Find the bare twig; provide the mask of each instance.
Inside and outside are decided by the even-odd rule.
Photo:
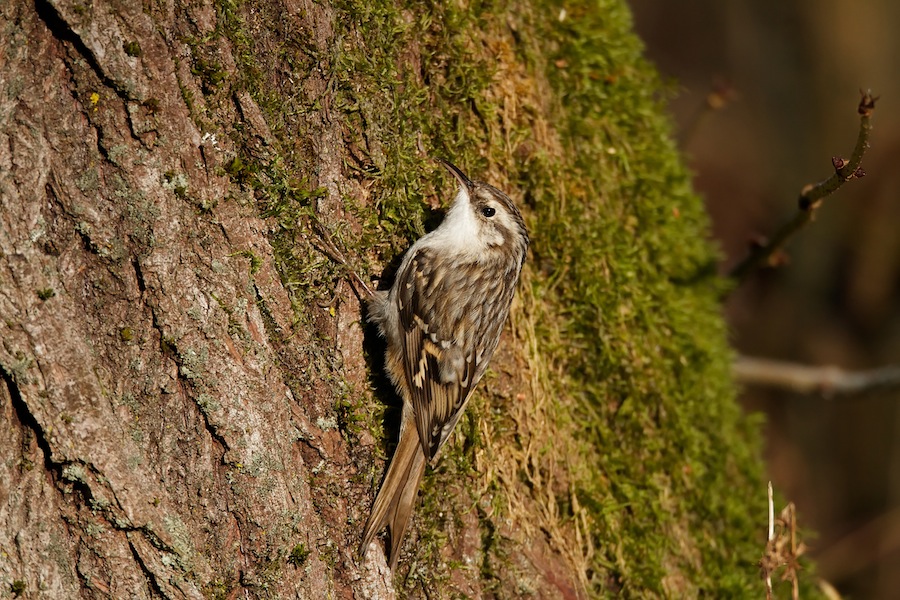
[[[818,393],[828,397],[838,395],[857,395],[879,389],[900,388],[900,366],[889,366],[867,371],[851,372],[832,366],[810,366],[773,360],[747,357],[739,357],[732,366],[733,375],[738,382],[746,384],[778,388],[805,394]]]
[[[866,173],[860,166],[863,156],[868,148],[871,128],[871,118],[877,99],[869,92],[861,92],[862,96],[858,106],[858,112],[860,116],[860,124],[856,145],[849,161],[839,157],[833,157],[832,162],[835,172],[830,178],[816,184],[809,184],[802,189],[798,201],[798,211],[792,219],[784,224],[767,242],[755,246],[748,257],[731,269],[729,277],[738,281],[743,280],[747,275],[768,262],[801,229],[813,220],[825,197],[833,193],[849,180],[863,177]]]
[[[318,235],[317,243],[314,243],[318,250],[343,267],[349,276],[350,282],[357,294],[361,299],[366,300],[373,296],[373,292],[369,285],[366,283],[346,258],[332,238],[331,234],[321,221],[313,215],[311,219],[315,231]]]

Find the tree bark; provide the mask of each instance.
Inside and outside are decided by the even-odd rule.
[[[216,27],[212,5],[145,9],[138,3],[13,2],[3,5],[2,77],[4,97],[0,115],[0,315],[0,368],[4,384],[1,389],[0,474],[0,576],[7,586],[22,581],[28,597],[190,598],[243,596],[324,598],[351,588],[391,597],[386,579],[353,568],[354,529],[345,522],[365,504],[364,489],[348,487],[356,468],[332,419],[335,393],[325,380],[333,366],[312,363],[341,358],[334,345],[359,348],[360,332],[347,326],[347,311],[337,319],[315,306],[309,309],[315,328],[295,327],[291,304],[274,266],[265,224],[250,197],[234,197],[222,165],[230,141],[202,134],[184,98],[204,96],[197,78],[179,57],[185,20],[200,30]],[[262,139],[269,135],[252,99],[239,97],[224,127],[243,120]],[[286,368],[307,379],[299,398],[284,383]],[[324,482],[310,482],[324,461],[338,474]],[[332,579],[328,561],[351,567]],[[337,160],[322,157],[321,170],[333,169]],[[325,24],[328,12],[310,7]]]

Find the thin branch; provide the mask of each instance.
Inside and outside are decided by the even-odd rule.
[[[792,219],[784,224],[768,241],[753,248],[749,256],[735,266],[729,273],[729,277],[740,282],[752,272],[770,261],[798,231],[814,220],[816,212],[821,206],[825,198],[839,189],[845,183],[851,179],[864,177],[865,172],[860,166],[863,157],[869,146],[869,137],[871,129],[871,116],[874,110],[877,97],[872,96],[871,92],[861,92],[862,96],[858,106],[858,112],[860,116],[860,124],[856,145],[849,161],[836,156],[832,160],[835,172],[831,177],[817,184],[809,184],[802,189],[798,201],[798,211]]]
[[[748,357],[739,357],[732,366],[732,372],[736,381],[745,384],[778,388],[802,394],[821,394],[825,396],[848,395],[858,395],[876,390],[900,388],[900,366],[889,366],[867,371],[851,372],[832,366],[810,366],[773,360]]]
[[[317,249],[343,268],[348,275],[352,286],[361,300],[369,300],[374,294],[370,287],[353,267],[333,239],[329,231],[321,221],[316,217],[312,215],[311,220],[314,230],[318,235],[317,243],[312,243]]]

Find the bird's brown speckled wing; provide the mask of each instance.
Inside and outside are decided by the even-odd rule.
[[[474,387],[481,378],[495,349],[512,300],[517,273],[507,273],[502,269],[494,269],[442,259],[439,251],[428,247],[419,249],[399,275],[396,298],[402,328],[405,336],[403,362],[417,428],[425,456],[431,460],[446,441],[457,421]]]

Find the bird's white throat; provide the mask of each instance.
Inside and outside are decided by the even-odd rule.
[[[441,225],[433,232],[435,244],[460,250],[476,252],[484,248],[485,244],[480,235],[481,225],[471,206],[471,201],[467,190],[461,187]]]

